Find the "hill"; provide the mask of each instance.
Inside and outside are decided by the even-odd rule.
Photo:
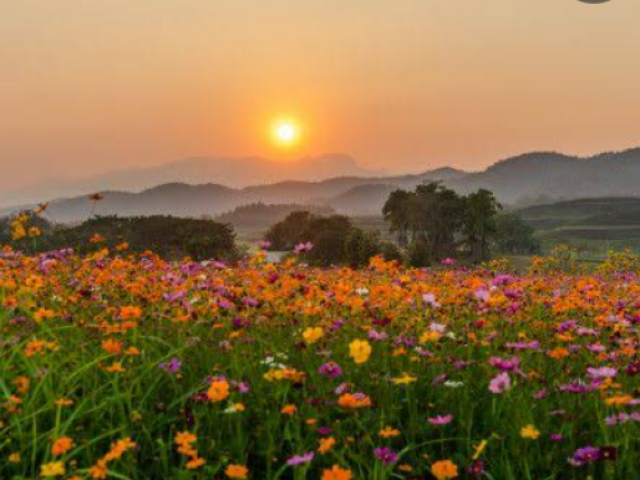
[[[528,207],[519,210],[519,214],[537,230],[537,234],[548,249],[560,243],[572,245],[601,256],[610,248],[630,248],[640,251],[640,198],[630,198],[603,197],[567,201]]]
[[[240,206],[254,203],[328,206],[340,213],[352,215],[378,215],[389,193],[397,188],[410,189],[423,182],[437,180],[462,193],[468,193],[483,188],[493,191],[501,202],[507,205],[520,206],[591,197],[640,197],[640,148],[621,152],[601,154],[586,159],[550,152],[531,153],[503,160],[480,172],[470,173],[450,168],[443,168],[416,174],[380,177],[359,175],[345,175],[318,181],[291,180],[261,185],[256,178],[254,185],[240,188],[219,183],[206,183],[207,175],[214,175],[210,164],[199,174],[199,162],[192,163],[191,182],[170,182],[134,193],[124,190],[107,190],[99,207],[100,214],[141,215],[162,214],[182,216],[215,216]],[[88,218],[92,209],[85,195],[53,202],[49,212],[58,222],[75,222]],[[347,159],[345,170],[359,168]],[[253,163],[242,164],[253,174]],[[292,172],[301,166],[288,165]],[[15,208],[4,210],[5,214],[19,209]],[[320,170],[311,168],[317,175]],[[237,182],[242,177],[234,177]]]

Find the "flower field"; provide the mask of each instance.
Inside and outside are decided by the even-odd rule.
[[[290,479],[347,480],[489,478],[497,479],[631,479],[640,477],[640,363],[638,355],[640,312],[640,282],[635,275],[606,273],[577,274],[547,273],[507,274],[488,268],[468,270],[451,266],[430,270],[408,269],[374,258],[366,270],[308,268],[291,261],[278,265],[266,264],[260,254],[234,267],[220,263],[166,262],[152,255],[127,256],[125,251],[78,256],[69,250],[31,257],[6,250],[0,257],[0,479]]]

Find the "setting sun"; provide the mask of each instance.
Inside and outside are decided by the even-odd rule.
[[[298,143],[300,136],[300,128],[297,122],[291,119],[280,119],[275,122],[273,128],[273,138],[277,144],[283,147],[290,147]]]

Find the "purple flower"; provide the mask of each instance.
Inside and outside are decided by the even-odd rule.
[[[336,378],[342,376],[342,369],[337,363],[333,362],[326,362],[320,366],[318,372],[322,375],[328,378]]]
[[[295,466],[303,464],[309,463],[313,460],[315,456],[314,452],[308,452],[301,455],[296,455],[288,459],[286,463],[290,466]]]
[[[374,449],[374,453],[379,460],[385,465],[389,465],[397,461],[398,455],[389,448],[387,447],[381,447]]]
[[[440,415],[426,419],[431,424],[435,426],[443,426],[449,424],[453,419],[453,415],[450,414],[446,415]]]
[[[571,458],[569,459],[569,463],[574,466],[580,467],[596,461],[600,459],[600,449],[591,446],[587,446],[576,450]]]
[[[490,381],[489,389],[492,393],[496,394],[500,394],[511,389],[512,388],[511,381],[509,374],[505,372],[499,374]]]
[[[182,363],[179,359],[174,357],[168,362],[161,362],[158,366],[158,367],[166,372],[171,374],[175,374],[178,373],[181,368],[182,364]]]
[[[561,442],[564,438],[565,437],[561,434],[551,434],[550,436],[550,440],[553,442]]]

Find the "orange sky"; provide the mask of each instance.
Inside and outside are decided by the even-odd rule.
[[[390,171],[417,171],[447,164],[475,170],[508,155],[544,148],[583,154],[640,145],[640,33],[640,1],[614,0],[602,5],[587,5],[575,0],[0,0],[0,188],[9,188],[53,177],[81,176],[109,170],[162,163],[193,155],[282,155],[268,142],[266,131],[275,115],[296,115],[305,128],[305,140],[289,157],[341,151],[353,155],[363,166]]]

